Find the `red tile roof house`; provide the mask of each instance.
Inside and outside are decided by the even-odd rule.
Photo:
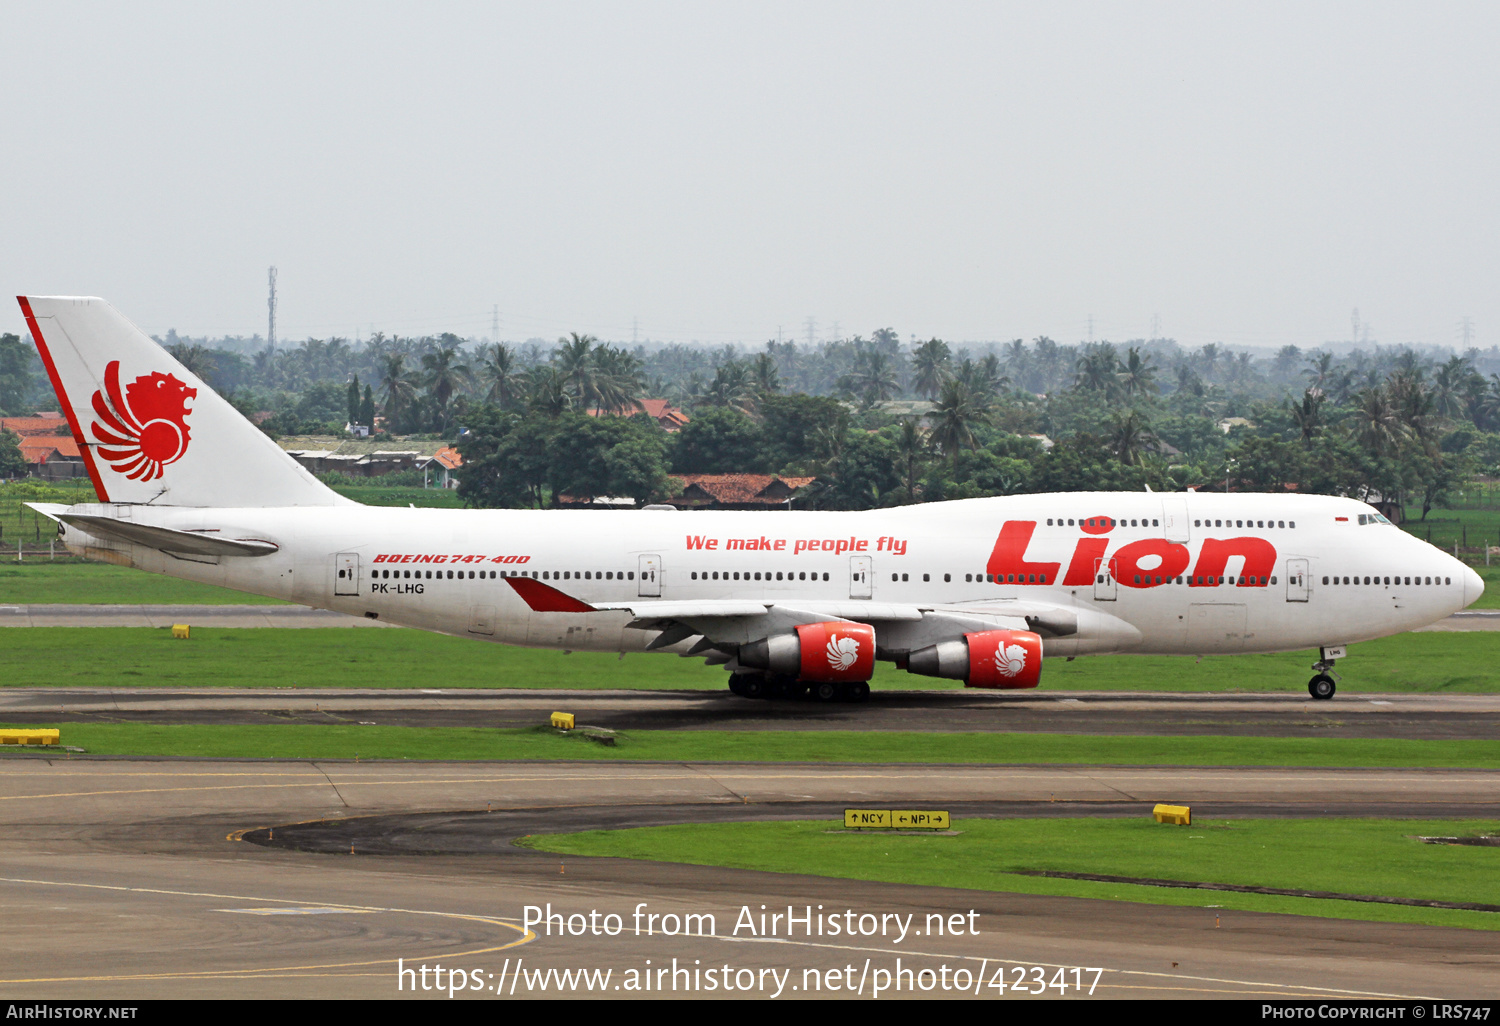
[[[637,409],[626,411],[624,416],[631,416],[639,412],[644,412],[658,423],[666,432],[675,433],[691,420],[688,415],[665,400],[659,399],[640,399]],[[590,408],[587,412],[589,416],[601,416],[600,411]]]
[[[47,413],[29,417],[0,417],[0,431],[8,431],[19,436],[21,453],[29,465],[30,475],[51,480],[87,477],[87,472],[77,442],[72,436],[58,433],[68,429],[60,413]]]
[[[678,494],[667,500],[668,504],[687,509],[771,510],[793,508],[796,491],[815,481],[816,477],[798,477],[758,474],[678,474],[673,476],[684,483]],[[564,495],[559,497],[560,504],[567,506],[587,505],[597,508],[631,508],[635,504],[633,499],[617,497],[600,496],[590,499]]]

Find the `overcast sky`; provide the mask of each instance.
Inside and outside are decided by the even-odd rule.
[[[1466,315],[1483,347],[1500,342],[1500,3],[1262,3],[640,3],[17,3],[6,0],[0,75],[0,277],[10,293],[103,295],[149,332],[265,334],[266,267],[279,267],[281,337],[441,332],[488,337],[495,303],[505,339],[585,331],[610,339],[642,338],[754,342],[784,334],[868,333],[879,327],[958,341],[1047,336],[1065,340],[1139,338],[1159,331],[1187,344],[1308,345],[1349,337],[1355,307],[1376,341],[1454,344]],[[0,330],[23,330],[18,309],[6,304]]]

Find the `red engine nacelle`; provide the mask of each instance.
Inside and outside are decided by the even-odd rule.
[[[740,646],[738,661],[745,666],[768,670],[810,682],[864,682],[872,677],[875,655],[875,636],[873,626],[849,621],[829,621],[799,625],[792,631]]]
[[[962,640],[947,641],[910,653],[907,669],[915,673],[963,680],[968,687],[1000,689],[1016,689],[1035,688],[1039,683],[1042,661],[1042,639],[1038,634],[1028,631],[993,630],[966,634]]]

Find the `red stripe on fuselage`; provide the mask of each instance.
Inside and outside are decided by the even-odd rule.
[[[508,577],[504,579],[531,609],[538,612],[584,613],[597,611],[595,608],[546,584],[528,577]]]

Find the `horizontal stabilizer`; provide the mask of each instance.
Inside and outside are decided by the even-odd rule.
[[[55,522],[59,520],[59,515],[69,509],[69,505],[56,503],[39,503],[27,502],[23,504]]]
[[[47,515],[94,535],[147,546],[169,552],[216,556],[263,556],[278,552],[279,546],[263,539],[222,537],[218,531],[185,531],[128,522],[106,517],[61,512]]]

